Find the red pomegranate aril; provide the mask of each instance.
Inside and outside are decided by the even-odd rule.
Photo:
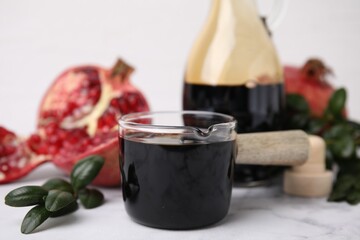
[[[51,135],[55,134],[55,133],[58,128],[58,124],[54,122],[50,122],[45,128],[45,133],[47,136],[51,136]]]
[[[59,130],[57,133],[57,134],[59,138],[59,139],[63,141],[67,138],[68,134],[67,132],[63,130]]]
[[[105,121],[102,117],[98,119],[98,121],[97,125],[98,129],[103,129],[106,125]]]
[[[92,142],[90,138],[86,138],[81,141],[81,145],[86,146],[92,145],[91,144]]]
[[[117,124],[115,114],[108,113],[105,117],[104,115],[105,124],[106,122],[107,126],[112,127],[116,125]]]
[[[39,144],[41,141],[41,137],[37,134],[32,134],[29,139],[30,142],[34,144]]]
[[[90,89],[88,93],[88,97],[92,99],[98,99],[100,96],[101,92],[100,87],[96,86],[98,87],[94,87]]]
[[[43,118],[45,119],[50,118],[54,118],[55,116],[55,119],[58,115],[59,114],[54,111],[48,110],[50,111],[44,111],[42,115]]]
[[[0,144],[5,144],[7,142],[11,141],[15,138],[15,134],[13,132],[9,131],[6,129],[2,127],[0,127]]]
[[[58,147],[54,146],[49,146],[48,149],[48,154],[55,155],[58,153],[59,149]]]
[[[64,114],[62,115],[66,116],[70,115],[78,106],[78,104],[77,103],[72,101],[73,102],[69,102],[66,107],[65,111],[64,109]]]
[[[5,147],[1,145],[0,146],[0,157],[5,156],[6,156],[5,153]]]
[[[127,98],[130,108],[133,108],[135,105],[136,107],[139,100],[139,97],[133,93],[132,94],[128,94]]]
[[[48,154],[48,146],[44,143],[40,145],[37,149],[36,153],[46,155]]]
[[[6,155],[10,155],[14,153],[15,153],[16,149],[14,146],[5,146],[3,151],[5,154]]]
[[[5,173],[9,172],[9,168],[8,164],[0,164],[0,171],[4,173]]]
[[[118,109],[120,105],[119,104],[118,100],[115,98],[113,98],[110,103],[110,106],[116,109]]]
[[[56,136],[51,136],[47,141],[47,142],[49,145],[49,147],[55,147],[56,149],[60,149],[62,147],[63,143],[63,141]]]
[[[39,135],[37,134],[32,134],[27,141],[27,144],[30,149],[35,152],[37,152],[39,147],[40,142],[41,144],[41,139]]]
[[[119,102],[119,109],[121,109],[121,112],[124,114],[126,114],[130,112],[128,106],[126,102],[123,98],[120,98],[118,102]]]

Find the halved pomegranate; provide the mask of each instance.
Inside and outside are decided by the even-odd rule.
[[[135,112],[149,111],[149,107],[146,100],[141,92],[131,84],[129,78],[134,69],[123,61],[119,60],[111,70],[96,66],[80,66],[67,70],[58,77],[43,98],[39,110],[37,132],[21,143],[29,154],[25,157],[32,159],[41,157],[42,161],[51,160],[59,167],[69,173],[76,162],[84,157],[94,154],[102,155],[106,160],[103,168],[93,183],[105,186],[112,186],[120,184],[119,161],[119,148],[117,138],[117,118],[124,114]],[[0,168],[0,175],[2,174],[7,178],[6,174]],[[1,161],[9,161],[4,156]]]

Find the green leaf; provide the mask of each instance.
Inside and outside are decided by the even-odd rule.
[[[58,211],[52,212],[51,213],[50,217],[53,218],[54,218],[69,214],[76,211],[79,207],[78,203],[76,202],[78,201],[74,201],[72,202],[68,205],[63,208],[59,209]]]
[[[290,120],[290,126],[292,126],[292,128],[301,129],[305,129],[307,124],[309,120],[309,116],[306,114],[295,114]]]
[[[36,206],[29,211],[24,218],[21,227],[21,232],[25,234],[29,234],[30,233],[45,221],[50,215],[50,214],[43,205],[39,205],[37,206]]]
[[[5,198],[5,204],[10,206],[17,207],[29,206],[38,204],[43,203],[43,199],[48,193],[48,191],[38,186],[25,186],[13,190],[6,195]]]
[[[326,139],[337,139],[342,137],[343,136],[351,135],[352,133],[352,128],[346,123],[340,123],[335,125],[334,125],[328,130],[324,133],[323,137]]]
[[[334,155],[343,159],[347,159],[351,157],[354,154],[355,150],[355,144],[354,140],[350,135],[346,135],[336,140],[333,144],[329,145],[330,149],[334,154]],[[340,160],[338,159],[337,159],[338,161]]]
[[[318,133],[324,128],[325,124],[325,122],[319,119],[311,119],[308,124],[308,131],[313,134],[317,134]]]
[[[298,112],[301,113],[309,114],[310,110],[309,106],[306,100],[303,96],[296,94],[288,94],[286,97],[286,102],[287,108],[289,108]]]
[[[52,190],[57,189],[55,190],[60,190],[68,192],[73,193],[74,191],[71,184],[68,182],[60,178],[54,178],[49,180],[42,185],[43,188],[49,191]]]
[[[328,109],[329,109],[331,113],[335,116],[341,116],[342,114],[342,112],[345,106],[346,100],[346,91],[344,88],[340,88],[334,92],[329,101]]]
[[[360,192],[358,191],[351,191],[346,197],[346,201],[350,204],[354,205],[360,203]]]
[[[71,203],[76,200],[72,194],[68,192],[59,190],[50,190],[45,200],[45,207],[48,211],[53,212],[55,212],[65,207]]]
[[[348,174],[338,174],[338,176],[335,184],[334,185],[332,192],[330,195],[328,200],[331,201],[341,201],[345,199],[349,191],[354,185],[356,181],[356,180],[352,175]]]
[[[88,209],[95,208],[99,206],[103,203],[104,199],[104,198],[103,194],[99,191],[95,189],[83,189],[83,190],[79,192],[79,197],[81,202],[84,207]]]
[[[359,177],[358,177],[354,185],[355,189],[356,190],[360,192],[360,181]]]
[[[77,191],[83,188],[87,185],[91,183],[100,171],[104,163],[104,158],[98,155],[93,155],[79,161],[74,167],[71,173],[71,183],[76,192]]]

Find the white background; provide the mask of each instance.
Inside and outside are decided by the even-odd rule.
[[[137,68],[132,81],[142,89],[149,101],[153,110],[181,110],[181,97],[184,68],[190,48],[204,21],[210,7],[210,0],[70,0],[55,1],[37,0],[0,0],[0,125],[4,125],[22,134],[28,134],[34,129],[37,110],[41,97],[54,78],[67,67],[79,64],[94,63],[110,67],[117,57],[122,57]],[[332,82],[338,86],[347,86],[349,93],[350,117],[360,120],[360,96],[359,92],[360,80],[360,0],[290,0],[286,17],[273,36],[282,62],[300,65],[308,58],[314,56],[324,59],[328,65],[332,67],[336,75]],[[261,7],[266,10],[266,5],[262,0]]]

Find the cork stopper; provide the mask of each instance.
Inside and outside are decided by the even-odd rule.
[[[325,152],[326,148],[324,140],[320,137],[312,135],[310,135],[309,138],[310,147],[308,160],[303,164],[299,166],[296,166],[291,169],[286,171],[284,175],[284,192],[293,195],[305,197],[323,197],[328,196],[331,190],[333,177],[333,172],[326,170],[325,163]]]

